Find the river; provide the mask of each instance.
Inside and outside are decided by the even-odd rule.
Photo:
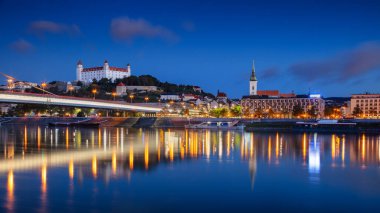
[[[261,133],[238,131],[190,130],[178,129],[90,128],[51,128],[43,126],[8,125],[0,127],[0,212],[106,212],[210,212],[263,211],[270,212],[289,211],[298,212],[345,211],[376,211],[380,198],[380,135],[332,134],[303,133],[299,134],[285,133]]]

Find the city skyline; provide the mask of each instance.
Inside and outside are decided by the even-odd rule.
[[[309,89],[325,96],[348,96],[353,93],[372,92],[380,92],[376,82],[380,68],[379,15],[380,4],[374,1],[348,1],[342,6],[339,1],[309,3],[294,1],[283,3],[279,1],[272,1],[268,3],[243,1],[229,1],[201,3],[201,1],[185,1],[180,4],[145,2],[127,2],[115,1],[111,3],[96,1],[92,4],[88,4],[84,1],[55,2],[0,1],[1,15],[0,26],[5,30],[1,32],[0,66],[1,72],[7,73],[19,79],[39,82],[58,80],[70,81],[75,79],[76,62],[80,59],[88,66],[98,66],[107,58],[112,66],[125,67],[129,63],[133,66],[134,75],[153,75],[161,80],[181,84],[198,85],[206,91],[214,93],[219,89],[225,92],[232,98],[240,98],[250,92],[248,90],[252,59],[256,60],[255,64],[259,90],[276,89],[285,92],[308,93]]]

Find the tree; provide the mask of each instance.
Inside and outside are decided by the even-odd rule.
[[[334,108],[331,106],[326,106],[324,110],[324,115],[327,117],[329,117],[333,115],[334,113]]]
[[[243,112],[243,116],[246,117],[250,117],[250,111],[248,107],[244,109]]]
[[[82,81],[78,81],[76,85],[77,86],[82,87],[84,85]]]
[[[84,112],[83,111],[79,111],[77,114],[77,117],[85,117],[86,116]]]
[[[283,109],[282,109],[280,113],[281,113],[281,116],[284,117],[289,118],[290,117],[290,113],[291,113],[289,109],[285,108]]]
[[[267,114],[267,115],[269,118],[273,118],[275,113],[272,108],[268,109]]]
[[[304,111],[302,107],[300,107],[302,106],[298,104],[294,106],[292,111],[292,115],[296,117],[300,116],[300,115],[304,114]]]
[[[228,111],[226,108],[216,108],[211,110],[209,111],[211,112],[209,112],[211,116],[219,118],[221,117],[225,117],[227,115]]]
[[[363,112],[361,108],[359,106],[355,106],[352,115],[353,113],[353,116],[357,117],[361,116]]]
[[[233,107],[232,107],[230,111],[232,116],[234,117],[238,117],[242,116],[243,112],[242,107],[238,105]]]
[[[317,116],[317,111],[315,106],[311,106],[307,111],[308,116],[311,118],[316,118]]]
[[[180,113],[182,116],[189,116],[189,109],[185,108],[187,109],[182,109]]]

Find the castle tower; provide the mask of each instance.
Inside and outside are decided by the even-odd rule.
[[[127,70],[130,75],[131,72],[131,66],[128,62],[127,66]]]
[[[250,87],[249,89],[250,93],[248,94],[253,95],[257,95],[257,87],[258,81],[256,77],[255,70],[254,62],[253,60],[252,71],[250,79]]]
[[[82,81],[82,77],[83,65],[81,60],[80,59],[77,63],[76,74],[76,80],[78,81]]]
[[[106,69],[106,71],[109,70],[109,65],[107,60],[105,60],[104,63],[103,67],[105,71]]]

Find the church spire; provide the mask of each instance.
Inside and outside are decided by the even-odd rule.
[[[252,69],[252,73],[250,79],[250,81],[257,81],[256,75],[255,72],[254,60],[253,59]]]

